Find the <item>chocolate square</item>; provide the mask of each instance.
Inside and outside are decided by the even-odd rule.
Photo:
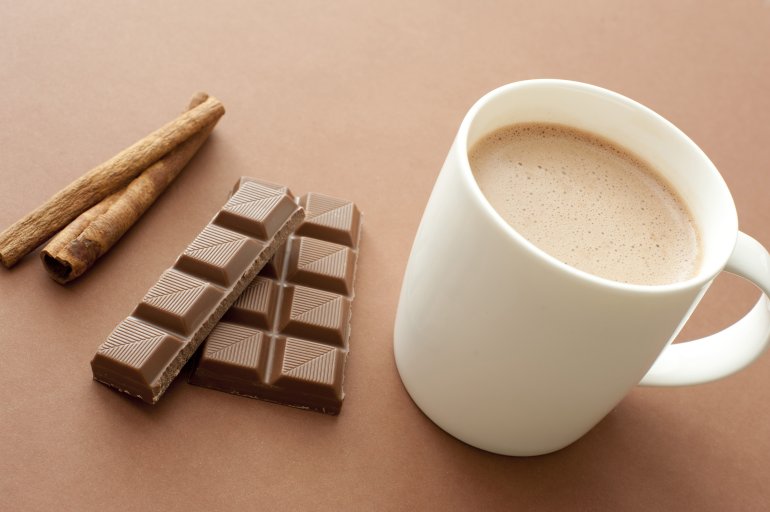
[[[308,237],[298,237],[292,245],[287,271],[287,280],[292,282],[310,287],[322,289],[348,296],[352,291],[355,263],[355,254],[349,247]]]
[[[147,293],[136,307],[132,315],[138,318],[185,336],[190,335],[207,316],[212,308],[222,299],[223,292],[210,284],[196,278],[170,268],[162,274],[158,281]]]
[[[337,346],[344,347],[346,343],[350,312],[350,300],[342,295],[297,285],[287,285],[284,289],[283,296],[279,311],[279,321],[278,328],[281,334],[292,336],[304,337],[333,344]]]
[[[284,219],[296,208],[296,204],[284,192],[281,188],[276,188],[252,181],[245,181],[225,205],[215,218],[215,223],[228,228],[262,240],[266,240],[273,236],[282,224]]]
[[[296,235],[312,237],[352,247],[357,247],[360,222],[360,212],[353,202],[343,200],[315,193],[308,193],[300,199],[300,205],[306,210],[306,217],[304,222],[296,232]]]
[[[254,260],[264,247],[260,242],[234,231],[210,223],[185,250],[175,263],[175,268],[220,285],[226,288],[232,286],[235,281]]]
[[[226,313],[222,320],[242,323],[259,328],[270,330],[273,326],[279,286],[272,280],[257,276]]]
[[[198,372],[229,376],[239,381],[247,380],[259,383],[266,378],[268,337],[262,332],[245,326],[227,322],[220,322],[212,331],[205,346],[201,351],[198,363]]]
[[[159,387],[156,383],[164,369],[184,345],[182,340],[164,331],[130,317],[128,317],[117,326],[98,350],[92,362],[93,373],[96,378],[108,378],[120,389],[148,401],[152,401],[152,389]]]
[[[327,345],[305,340],[286,337],[276,337],[274,344],[274,351],[271,372],[271,384],[287,389],[298,391],[316,396],[342,400],[342,383],[345,353],[337,348]]]

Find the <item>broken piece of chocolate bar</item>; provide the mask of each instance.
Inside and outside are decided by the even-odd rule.
[[[125,393],[135,396],[148,403],[155,403],[221,317],[236,300],[278,248],[283,244],[304,218],[304,210],[279,187],[262,185],[258,182],[242,179],[234,193],[223,207],[178,258],[173,267],[165,271],[136,307],[131,315],[120,323],[100,347],[91,363],[94,379]]]

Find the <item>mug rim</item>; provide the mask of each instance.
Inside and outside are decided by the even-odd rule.
[[[454,146],[459,155],[461,174],[470,188],[472,196],[496,225],[531,253],[572,276],[598,285],[626,291],[649,293],[676,292],[694,287],[700,287],[715,278],[724,268],[737,240],[738,230],[737,211],[728,187],[718,170],[701,148],[681,130],[658,113],[638,102],[608,89],[582,82],[548,78],[523,80],[506,84],[491,90],[475,102],[466,114],[460,126]],[[480,188],[472,172],[468,157],[468,140],[470,128],[480,111],[492,101],[520,87],[558,86],[598,93],[652,117],[655,121],[664,125],[678,137],[679,143],[687,145],[703,162],[704,167],[719,184],[728,202],[727,207],[731,215],[729,228],[733,235],[729,243],[729,250],[714,264],[709,265],[704,262],[695,275],[685,280],[660,284],[647,284],[627,283],[596,275],[565,263],[532,243],[507,222],[491,204]],[[705,245],[701,242],[702,260],[705,260]],[[701,223],[695,223],[702,232],[704,228]]]

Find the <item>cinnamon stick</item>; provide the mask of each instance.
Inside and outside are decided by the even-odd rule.
[[[63,284],[73,280],[84,273],[122,237],[178,175],[207,139],[219,119],[215,118],[212,122],[144,171],[122,190],[114,193],[83,213],[52,239],[40,254],[45,269],[54,280]],[[208,94],[200,93],[192,98],[188,109],[192,109],[207,100]]]
[[[132,179],[171,150],[213,122],[224,114],[224,106],[216,99],[210,96],[206,101],[127,148],[114,157],[88,172],[57,193],[43,204],[0,234],[0,263],[9,268],[17,263],[20,259],[69,223],[76,217],[109,195],[123,187]]]

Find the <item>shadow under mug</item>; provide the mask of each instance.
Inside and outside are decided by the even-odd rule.
[[[403,280],[394,329],[395,362],[405,387],[418,407],[443,430],[473,446],[506,455],[536,455],[558,450],[581,437],[604,417],[636,385],[685,385],[711,381],[740,370],[762,353],[770,338],[770,255],[758,242],[739,231],[735,207],[727,186],[711,161],[685,134],[655,112],[617,93],[583,83],[552,79],[516,82],[499,88],[482,97],[466,115],[438,177],[419,226]],[[468,161],[468,147],[493,130],[517,122],[543,122],[564,124],[604,136],[643,158],[662,174],[688,205],[702,238],[702,265],[697,275],[683,282],[655,286],[619,283],[572,268],[529,243],[492,208],[474,180]],[[754,308],[737,323],[709,337],[685,343],[671,344],[714,278],[723,270],[748,278],[765,292]]]

